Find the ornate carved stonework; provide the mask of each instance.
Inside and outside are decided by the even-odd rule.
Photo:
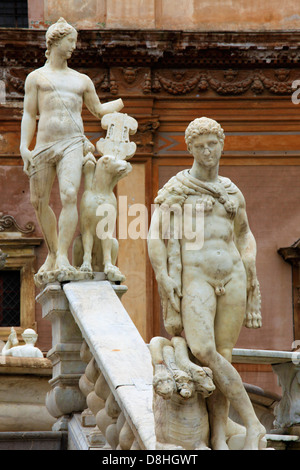
[[[183,96],[209,93],[221,96],[236,96],[248,93],[253,96],[264,93],[274,95],[289,95],[292,91],[291,85],[294,80],[299,79],[298,65],[300,61],[300,33],[267,32],[263,33],[222,33],[142,31],[116,31],[108,30],[90,31],[84,30],[79,32],[78,46],[69,64],[74,68],[81,69],[91,77],[99,94],[154,95],[158,93],[174,96]],[[3,46],[0,58],[0,79],[5,80],[7,100],[23,100],[25,77],[34,69],[45,64],[45,40],[44,31],[22,30],[22,37],[18,29],[0,31],[0,42]]]
[[[92,80],[95,86],[97,93],[102,93],[109,92],[110,90],[109,69],[105,68],[100,70],[101,69],[89,69],[88,71],[85,69],[80,69],[79,72],[83,73],[87,73]]]
[[[33,222],[28,222],[24,228],[21,227],[17,222],[13,216],[9,215],[4,215],[1,211],[0,213],[0,232],[9,231],[18,231],[24,234],[26,234],[33,233],[35,229],[35,226]]]
[[[207,71],[199,70],[175,70],[171,71],[159,70],[152,73],[152,91],[155,93],[166,92],[172,95],[184,95],[192,93],[202,93],[211,91],[218,95],[229,96],[241,95],[250,92],[255,95],[261,94],[265,92],[276,95],[292,95],[292,82],[297,79],[297,73],[286,69],[261,71],[263,70],[238,70],[229,69],[225,70],[211,70]]]
[[[158,116],[153,116],[150,118],[139,118],[139,126],[137,135],[135,139],[134,139],[137,146],[139,152],[146,153],[150,153],[153,151],[154,141],[154,137],[155,131],[159,128],[160,124]]]
[[[209,71],[184,69],[166,70],[135,69],[126,67],[109,69],[89,69],[85,71],[92,79],[99,94],[124,95],[132,95],[165,94],[175,96],[198,95],[208,93],[223,96],[236,96],[248,93],[253,96],[265,93],[280,96],[290,96],[293,92],[292,83],[299,78],[299,74],[296,70],[280,69],[281,76],[278,70],[258,70],[252,71],[225,69],[227,70],[213,70]],[[7,96],[7,100],[21,99],[24,94],[24,84],[26,76],[30,73],[31,69],[23,69],[13,68],[2,73],[2,78],[5,82]]]
[[[202,76],[201,72],[189,72],[185,70],[175,70],[170,74],[174,77],[170,78],[163,73],[156,72],[153,77],[154,86],[153,90],[156,92],[163,90],[170,94],[175,95],[187,94],[195,89],[199,83]]]

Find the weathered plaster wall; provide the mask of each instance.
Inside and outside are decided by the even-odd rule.
[[[218,30],[222,31],[267,30],[291,30],[300,28],[300,6],[292,0],[286,0],[283,9],[281,0],[268,0],[261,2],[253,0],[109,0],[28,0],[29,14],[29,24],[31,28],[45,28],[49,23],[54,22],[61,16],[81,29],[120,29],[124,28],[137,29],[189,30],[210,31]]]

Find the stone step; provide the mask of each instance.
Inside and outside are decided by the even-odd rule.
[[[267,434],[266,437],[268,445],[269,448],[273,448],[276,450],[300,450],[300,437],[296,435],[280,434]]]
[[[0,432],[0,450],[67,450],[67,433],[63,432],[42,431],[38,432]]]

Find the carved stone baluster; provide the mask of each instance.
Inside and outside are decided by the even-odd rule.
[[[95,359],[92,357],[86,368],[85,374],[89,382],[93,384],[93,388],[90,392],[87,397],[87,404],[89,409],[95,417],[99,411],[104,407],[105,403],[103,399],[96,394],[95,390],[95,386],[99,377],[101,373]],[[90,445],[97,447],[103,447],[106,443],[105,436],[99,428],[95,419],[96,426],[91,432],[88,437]]]
[[[104,404],[105,404],[111,392],[109,387],[104,376],[101,372],[95,384],[95,393],[99,399],[102,399]],[[104,436],[106,436],[106,430],[109,425],[114,423],[113,419],[107,414],[106,410],[105,405],[96,413],[96,422],[97,426]]]
[[[121,410],[119,406],[114,397],[113,393],[110,394],[105,404],[105,408],[107,415],[111,418],[112,422],[107,426],[105,435],[108,442],[113,450],[117,448],[119,441],[119,435],[117,423]]]
[[[83,362],[87,364],[89,363],[92,358],[93,357],[87,344],[85,340],[84,339],[80,350],[80,357]]]
[[[81,358],[83,362],[87,363],[86,369],[79,382],[79,386],[83,394],[85,395],[88,408],[82,412],[81,417],[83,426],[88,427],[94,427],[88,437],[89,443],[93,446],[98,447],[102,447],[106,444],[106,440],[96,424],[96,414],[105,406],[105,402],[95,391],[95,386],[101,373],[95,360],[92,355],[86,342],[84,340],[83,342],[80,353]]]
[[[103,400],[99,399],[94,390],[94,387],[97,380],[99,376],[100,372],[96,362],[94,358],[92,358],[87,366],[85,373],[86,376],[89,381],[89,382],[93,384],[93,388],[90,392],[87,397],[87,404],[89,409],[91,410],[94,415],[96,415],[99,410],[103,407]]]
[[[132,445],[130,450],[141,450],[140,446],[137,440],[135,439]]]
[[[105,406],[103,409],[98,412],[96,418],[96,422],[99,428],[105,436],[109,445],[114,449],[118,446],[118,438],[115,426],[117,421],[117,419],[120,413],[120,409],[115,400],[113,394],[109,389],[109,393],[106,399]],[[107,389],[106,392],[107,395]]]
[[[109,387],[103,374],[101,373],[98,378],[95,384],[95,392],[99,398],[101,398],[105,403],[108,397],[111,392]]]
[[[127,421],[126,420],[119,434],[119,448],[122,450],[130,450],[134,442],[135,438],[135,437]]]
[[[94,383],[90,382],[87,377],[85,373],[81,377],[79,381],[79,387],[81,391],[86,398],[94,389]],[[81,422],[84,427],[91,427],[96,425],[95,418],[93,414],[89,408],[86,408],[81,415]],[[92,358],[92,355],[86,342],[84,340],[80,351],[80,355],[81,359],[84,363],[88,364]]]
[[[122,410],[118,417],[116,425],[116,429],[118,437],[118,443],[116,447],[117,450],[122,450],[120,446],[120,433],[122,429],[123,428],[126,421],[126,419]]]

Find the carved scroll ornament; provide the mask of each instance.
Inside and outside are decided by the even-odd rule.
[[[22,228],[17,222],[13,216],[9,215],[4,215],[1,211],[0,214],[0,232],[9,231],[13,231],[13,228],[14,229],[24,234],[28,234],[34,232],[35,228],[35,226],[33,222],[29,222]]]

